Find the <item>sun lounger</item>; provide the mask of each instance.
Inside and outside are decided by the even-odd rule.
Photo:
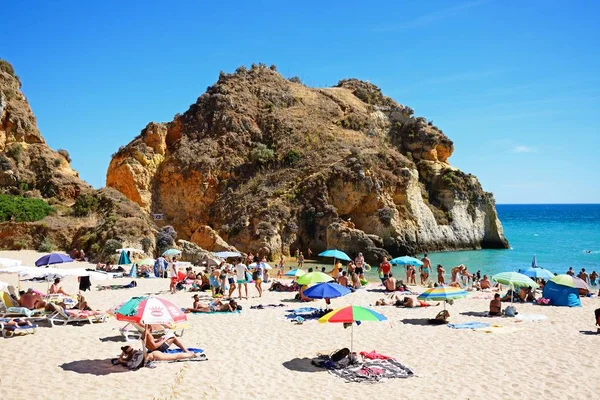
[[[34,334],[38,326],[34,324],[21,326],[17,325],[13,325],[9,326],[8,323],[11,319],[0,318],[0,330],[4,338],[9,338],[15,336],[15,334]]]
[[[126,325],[119,329],[120,333],[125,337],[126,341],[132,341],[141,340],[142,336],[144,333],[144,326],[139,324],[131,323],[127,323]],[[157,326],[153,326],[152,333],[154,337],[162,337],[166,333],[166,329],[161,326],[160,328]],[[176,326],[174,330],[175,335],[179,337],[183,336],[185,328],[182,326]]]
[[[59,305],[50,303],[54,310],[54,313],[47,317],[52,326],[61,325],[65,325],[70,323],[83,322],[88,322],[92,324],[96,322],[105,322],[107,318],[106,313],[95,311],[73,310],[65,310]]]

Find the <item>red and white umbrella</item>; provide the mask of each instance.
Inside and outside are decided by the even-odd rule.
[[[118,307],[115,311],[115,316],[117,320],[141,324],[169,324],[188,320],[186,314],[178,307],[169,301],[159,297],[149,296],[142,296],[140,297],[133,297]]]

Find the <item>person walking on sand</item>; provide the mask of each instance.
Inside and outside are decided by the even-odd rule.
[[[298,262],[300,251],[299,249],[296,249],[295,253],[295,257]]]
[[[253,274],[253,278],[255,285],[256,288],[260,297],[262,297],[262,287],[261,285],[264,278],[263,265],[262,263],[257,263]]]
[[[312,252],[310,248],[308,248],[307,251],[307,257],[308,259],[312,259]]]
[[[237,261],[237,265],[235,267],[236,278],[236,282],[238,289],[239,299],[242,300],[242,285],[244,286],[245,292],[245,298],[248,299],[248,282],[246,274],[249,272],[247,266],[242,263],[242,259],[238,257]]]
[[[303,266],[304,261],[304,257],[302,252],[299,252],[298,259],[298,268],[302,268]]]
[[[175,294],[176,292],[176,286],[178,278],[178,271],[176,263],[176,259],[174,256],[173,261],[173,262],[169,264],[168,273],[169,273],[170,283],[170,289],[169,289],[171,294]]]
[[[423,265],[420,267],[420,271],[421,285],[426,285],[428,281],[430,273],[431,273],[431,262],[429,258],[427,253],[425,253],[424,256],[421,261],[422,261]]]
[[[379,277],[380,277],[383,286],[384,285],[385,287],[385,282],[390,274],[391,274],[391,264],[388,262],[387,257],[383,257],[383,259],[378,268]]]

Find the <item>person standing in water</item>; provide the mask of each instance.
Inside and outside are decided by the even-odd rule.
[[[423,258],[421,260],[423,264],[420,269],[421,274],[420,275],[421,281],[421,285],[426,285],[430,275],[431,271],[431,263],[427,253],[425,253]]]

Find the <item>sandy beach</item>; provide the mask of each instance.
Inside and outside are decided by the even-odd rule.
[[[489,318],[467,315],[471,312],[488,310],[489,294],[474,293],[448,307],[453,324],[471,321],[490,322],[503,326],[491,333],[421,324],[427,318],[432,318],[442,307],[408,309],[392,307],[375,307],[373,303],[384,295],[371,291],[372,286],[345,297],[332,300],[333,307],[352,304],[372,307],[388,317],[388,321],[364,323],[354,328],[354,351],[373,351],[392,356],[415,370],[417,377],[388,380],[374,384],[347,383],[323,370],[310,366],[310,358],[350,345],[350,331],[339,324],[320,324],[312,320],[298,326],[284,319],[285,310],[308,305],[292,301],[293,293],[264,292],[263,298],[257,298],[256,290],[250,285],[250,299],[240,303],[244,308],[240,314],[190,315],[182,340],[186,346],[203,348],[209,360],[200,362],[161,363],[154,369],[143,368],[135,372],[111,364],[110,359],[117,356],[124,341],[118,330],[124,324],[111,318],[105,323],[79,326],[39,327],[36,334],[0,340],[0,393],[6,399],[102,399],[215,399],[294,399],[310,397],[314,399],[405,398],[501,399],[512,397],[571,399],[596,396],[600,390],[598,375],[600,360],[595,355],[600,348],[599,336],[595,335],[593,311],[600,306],[599,298],[583,298],[581,308],[545,307],[528,304],[516,305],[520,314],[542,314],[548,318],[541,321],[523,321],[512,318]],[[174,295],[168,293],[168,279],[139,279],[137,288],[122,290],[90,291],[86,296],[93,309],[106,310],[131,296],[152,293],[161,295],[182,307],[192,306],[191,293],[181,291]],[[0,257],[19,259],[30,266],[41,254],[33,251],[1,251]],[[77,293],[77,278],[67,277],[63,282],[65,290],[72,294]],[[46,283],[22,282],[21,287],[46,291]],[[284,303],[285,307],[254,310],[251,305]],[[0,280],[17,286],[17,275],[0,274]],[[126,284],[130,277],[111,281],[92,282],[94,288],[99,284]],[[58,268],[81,267],[85,263],[70,263]],[[324,306],[324,301],[314,301],[311,306]],[[130,342],[139,349],[139,342]]]

